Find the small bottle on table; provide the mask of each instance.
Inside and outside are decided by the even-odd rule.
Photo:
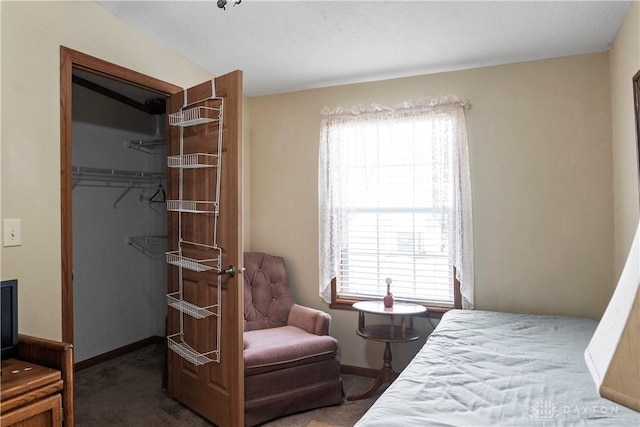
[[[390,290],[390,286],[392,282],[392,279],[388,277],[388,278],[384,279],[387,285],[387,293],[384,297],[383,300],[385,308],[386,307],[392,307],[394,302],[393,295]]]

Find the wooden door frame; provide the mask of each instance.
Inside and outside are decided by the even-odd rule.
[[[62,341],[73,344],[74,340],[73,297],[72,205],[72,69],[76,68],[163,94],[166,96],[180,92],[183,88],[117,65],[63,46],[60,47],[60,133],[61,148],[60,155],[61,190],[61,254],[62,276]]]

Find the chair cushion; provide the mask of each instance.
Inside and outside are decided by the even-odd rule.
[[[290,310],[294,303],[291,293],[284,258],[257,252],[251,253],[245,253],[244,258],[245,273],[243,274],[244,280],[244,327],[245,331],[268,328],[278,327],[286,325]]]
[[[282,369],[332,358],[336,358],[337,348],[337,342],[333,337],[325,335],[321,336],[315,335],[293,326],[285,326],[274,328],[244,332],[244,371],[246,376]]]

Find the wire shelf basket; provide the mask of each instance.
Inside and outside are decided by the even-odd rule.
[[[169,125],[174,126],[185,127],[208,123],[220,120],[221,116],[221,109],[209,107],[196,107],[185,110],[175,113],[169,115]]]
[[[212,201],[202,201],[180,200],[167,200],[167,210],[171,211],[187,213],[218,214],[218,202]]]
[[[167,166],[171,168],[181,168],[185,169],[192,168],[210,168],[219,166],[219,157],[218,155],[202,153],[193,153],[189,154],[171,156],[167,158]]]
[[[200,259],[198,260],[182,256],[181,251],[171,251],[166,253],[167,263],[193,271],[198,272],[202,272],[212,270],[220,271],[220,257],[209,259]]]
[[[194,304],[188,302],[180,298],[180,294],[178,291],[177,293],[167,294],[167,304],[171,307],[194,318],[198,319],[202,319],[214,315],[218,315],[211,309],[218,309],[217,305],[213,305],[206,307],[201,307]]]
[[[215,350],[210,352],[204,353],[198,352],[189,346],[184,340],[183,334],[178,333],[167,337],[169,348],[181,357],[194,365],[199,366],[212,362],[219,362],[219,351]]]

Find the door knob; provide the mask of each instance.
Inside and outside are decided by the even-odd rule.
[[[244,267],[237,269],[232,265],[228,265],[230,266],[225,269],[223,269],[217,273],[219,276],[224,275],[229,275],[230,277],[234,277],[236,273],[244,273],[246,269]]]
[[[229,265],[226,269],[223,269],[217,273],[220,276],[224,275],[228,275],[232,278],[235,276],[236,272],[235,268],[233,265]]]

